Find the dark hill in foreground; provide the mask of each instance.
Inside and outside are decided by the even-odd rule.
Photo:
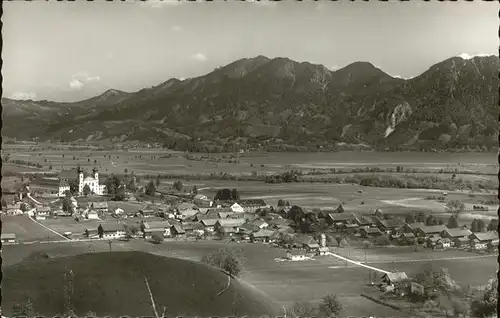
[[[3,314],[8,316],[12,314],[13,305],[31,297],[35,313],[44,316],[53,316],[64,312],[63,292],[65,284],[64,274],[68,269],[74,272],[74,293],[73,302],[76,315],[85,315],[89,310],[100,316],[109,315],[115,317],[122,315],[137,316],[154,316],[148,291],[143,276],[147,276],[160,315],[164,305],[167,307],[167,315],[204,316],[260,316],[265,315],[274,316],[279,315],[279,308],[263,294],[249,285],[232,278],[230,287],[219,296],[217,294],[227,286],[228,276],[217,269],[195,262],[158,256],[142,252],[108,252],[86,254],[70,257],[30,261],[7,267],[3,269],[2,304]]]

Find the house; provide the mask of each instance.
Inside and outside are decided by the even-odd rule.
[[[199,209],[195,204],[186,202],[184,202],[176,206],[176,208],[177,212],[181,219],[194,216],[198,213],[199,213]]]
[[[124,237],[126,233],[123,224],[113,223],[107,223],[109,224],[102,225],[103,229],[103,238],[106,239],[116,239]]]
[[[142,208],[138,210],[138,213],[136,213],[136,216],[147,217],[153,217],[157,214],[156,213],[155,209],[147,208]]]
[[[215,227],[214,229],[216,222],[220,219],[216,218],[205,218],[207,219],[203,219],[199,222],[203,225],[205,231],[211,233],[212,233],[215,231]]]
[[[458,248],[462,248],[469,247],[471,242],[470,243],[470,239],[467,237],[457,237],[459,238],[454,238],[452,241],[454,246]]]
[[[415,243],[415,234],[410,232],[406,233],[402,233],[399,238],[399,243],[402,245],[411,245]]]
[[[307,235],[298,234],[293,237],[293,246],[297,248],[303,248],[307,249],[307,245],[309,244],[313,244],[317,243],[311,236]]]
[[[414,233],[417,237],[422,237],[427,238],[432,235],[436,235],[441,233],[442,231],[446,229],[446,226],[442,225],[434,225],[430,226],[424,226],[416,229]]]
[[[382,282],[388,285],[393,285],[397,283],[400,283],[406,280],[408,280],[408,277],[405,272],[390,272],[392,273],[387,273],[382,276],[381,278]]]
[[[177,224],[173,224],[170,229],[171,236],[178,238],[181,237],[185,237],[186,233],[181,225]]]
[[[494,231],[489,231],[491,232],[478,233],[474,233],[469,236],[469,238],[471,241],[471,246],[476,249],[483,249],[487,248],[488,243],[497,242],[498,242],[499,238],[498,233]]]
[[[213,202],[204,195],[198,194],[194,196],[193,201],[196,206],[200,208],[206,208],[211,207]]]
[[[240,207],[245,211],[243,212],[256,212],[257,210],[262,209],[268,208],[268,205],[261,199],[249,199],[245,200],[240,200],[237,202]]]
[[[468,238],[472,233],[471,231],[467,229],[463,229],[459,228],[449,229],[447,228],[441,232],[441,236],[444,238],[454,239],[457,238]]]
[[[231,216],[235,214],[235,212],[231,212],[233,211],[229,212],[218,212],[217,215],[218,218],[223,219],[229,218]]]
[[[117,216],[124,215],[124,213],[125,213],[123,209],[119,208],[116,208],[114,212],[115,215]]]
[[[305,248],[307,252],[318,253],[319,249],[320,249],[320,245],[318,243],[314,242],[310,242],[305,244],[304,243],[304,248]]]
[[[427,247],[432,248],[436,248],[437,246],[438,241],[442,238],[436,235],[431,235],[433,236],[428,237],[426,241],[427,245]]]
[[[39,206],[41,207],[36,207],[36,215],[39,216],[47,217],[48,216],[51,214],[51,208],[48,206]]]
[[[345,226],[347,224],[357,224],[360,222],[356,215],[352,212],[348,213],[344,213],[336,214],[332,213],[328,214],[326,220],[329,225],[341,226]]]
[[[255,219],[252,223],[257,226],[260,228],[258,229],[263,229],[268,227],[270,225],[267,222],[262,219]]]
[[[275,240],[271,239],[273,238],[274,231],[262,229],[250,235],[252,241],[259,242],[266,242],[271,243]]]
[[[89,219],[95,219],[93,220],[99,219],[99,215],[98,215],[97,211],[93,210],[90,210],[90,211],[86,213],[86,218]]]
[[[216,230],[219,235],[224,236],[232,236],[239,233],[239,229],[236,228],[232,226],[221,226]]]
[[[276,229],[289,227],[293,222],[293,221],[287,219],[279,218],[280,219],[275,219],[267,221],[269,228]]]
[[[401,232],[406,233],[413,233],[417,230],[415,229],[421,228],[425,226],[425,223],[421,222],[414,222],[412,223],[405,223],[402,228],[401,231]]]
[[[201,224],[197,222],[189,222],[187,223],[183,223],[182,226],[187,236],[188,235],[193,235],[200,236],[204,234],[204,226]]]
[[[445,249],[451,247],[452,242],[450,238],[442,238],[437,240],[436,245],[437,248]]]
[[[375,219],[375,225],[382,231],[387,233],[388,234],[401,227],[404,225],[404,221],[398,218],[390,219],[381,219],[377,217]]]
[[[2,233],[1,236],[1,242],[4,243],[14,243],[16,239],[16,235],[13,233]]]
[[[376,225],[376,217],[364,215],[362,215],[357,218],[357,222],[358,226],[363,227],[371,227]]]
[[[215,231],[217,231],[222,228],[233,228],[234,232],[239,232],[239,227],[246,223],[246,219],[218,219],[214,226]]]
[[[323,256],[324,255],[328,255],[329,251],[330,252],[328,247],[320,247],[317,251],[317,255]]]
[[[166,237],[168,235],[165,235],[165,229],[161,228],[147,228],[145,229],[144,230],[144,238],[149,239],[150,239],[154,236]]]
[[[230,206],[231,211],[232,211],[236,213],[241,213],[245,212],[245,209],[240,205],[236,202],[234,203]]]
[[[170,229],[172,225],[167,221],[146,221],[148,222],[144,222],[145,232],[145,233],[149,233],[161,231],[162,232],[162,236],[167,237],[171,236]]]
[[[8,204],[6,208],[6,214],[11,215],[18,215],[23,213],[21,209],[20,208],[20,204],[18,203],[16,204]]]
[[[91,208],[95,210],[98,213],[103,214],[108,212],[108,206],[107,202],[93,202],[91,206]]]
[[[382,235],[382,232],[377,228],[361,228],[359,231],[361,235],[361,237],[365,238],[374,237]]]
[[[257,232],[261,229],[258,226],[252,223],[245,223],[239,227],[239,232],[244,235],[249,235],[255,232]]]

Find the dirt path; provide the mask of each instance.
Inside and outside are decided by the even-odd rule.
[[[381,273],[386,274],[390,273],[391,272],[387,271],[374,267],[366,265],[361,262],[352,260],[341,256],[334,253],[329,252],[326,254],[343,260],[352,264],[367,268]]]
[[[457,260],[476,259],[483,258],[498,257],[498,255],[478,255],[476,256],[468,256],[452,257],[434,258],[424,259],[426,258],[420,259],[410,259],[392,260],[388,260],[374,261],[362,262],[365,264],[380,264],[399,263],[420,262],[444,261],[449,260]]]

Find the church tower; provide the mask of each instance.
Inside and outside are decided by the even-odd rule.
[[[80,165],[79,167],[78,165],[77,171],[78,171],[79,178],[79,182],[78,191],[80,195],[83,191],[83,183],[84,177],[83,170]]]

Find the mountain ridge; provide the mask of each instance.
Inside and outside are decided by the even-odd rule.
[[[495,56],[475,57],[468,59],[452,57],[433,65],[419,75],[410,79],[403,79],[392,76],[368,62],[355,62],[332,72],[323,65],[294,61],[287,58],[269,58],[261,56],[240,59],[200,76],[183,80],[172,78],[151,88],[146,88],[133,93],[111,90],[92,98],[73,103],[66,103],[2,100],[11,109],[3,114],[14,122],[44,121],[45,129],[39,126],[16,133],[11,127],[4,127],[6,136],[29,139],[38,136],[43,140],[133,142],[157,142],[172,148],[195,151],[221,151],[238,148],[254,148],[286,151],[300,148],[334,150],[338,144],[363,144],[376,149],[389,149],[410,148],[416,150],[477,147],[494,147],[494,132],[498,130],[497,116],[499,59]],[[54,110],[44,115],[36,108],[48,107]],[[69,110],[70,114],[62,114],[62,110]]]

